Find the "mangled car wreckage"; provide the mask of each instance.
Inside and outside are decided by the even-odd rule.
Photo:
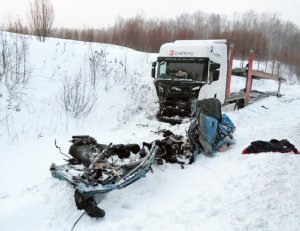
[[[91,217],[101,217],[105,216],[105,212],[97,206],[100,201],[102,195],[116,189],[121,189],[144,177],[148,171],[152,170],[151,165],[156,164],[160,165],[166,162],[179,164],[183,167],[196,161],[198,155],[202,153],[208,156],[212,156],[217,151],[222,150],[233,143],[233,134],[235,127],[231,121],[225,114],[221,115],[221,107],[220,102],[216,99],[206,99],[199,101],[195,100],[193,110],[193,118],[188,130],[187,137],[173,134],[170,130],[162,130],[157,132],[163,134],[163,139],[150,142],[143,142],[142,147],[137,144],[118,145],[108,144],[109,145],[99,144],[93,137],[87,136],[73,136],[71,142],[69,153],[72,157],[66,160],[67,164],[59,165],[52,164],[50,168],[53,177],[69,182],[75,189],[75,201],[78,209],[84,209]]]

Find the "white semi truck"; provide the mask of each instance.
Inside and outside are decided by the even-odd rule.
[[[152,66],[152,77],[155,78],[154,82],[159,100],[159,110],[157,117],[161,120],[168,120],[175,121],[179,118],[188,117],[191,112],[191,103],[194,99],[215,98],[219,99],[223,104],[225,100],[226,83],[227,75],[228,55],[227,40],[180,40],[172,43],[166,43],[161,46],[157,60]]]
[[[250,99],[250,92],[252,83],[252,79],[259,78],[278,80],[281,82],[279,77],[257,71],[252,70],[253,52],[250,52],[249,61],[247,67],[232,72],[233,52],[231,48],[229,53],[229,47],[226,40],[179,40],[174,42],[163,44],[160,48],[157,61],[152,63],[152,77],[156,79],[154,80],[159,102],[159,110],[156,117],[160,120],[173,123],[181,122],[182,118],[189,117],[191,113],[191,102],[196,99],[215,98],[219,99],[222,104],[231,103],[239,101],[242,105]],[[231,73],[242,76],[247,77],[245,92],[233,97],[229,95],[230,91]],[[277,94],[279,94],[279,86]]]

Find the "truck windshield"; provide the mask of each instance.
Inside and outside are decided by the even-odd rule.
[[[159,62],[158,71],[158,78],[163,79],[184,79],[197,81],[201,82],[205,82],[207,78],[208,61],[206,60],[195,60],[191,61],[191,60],[186,61],[178,60],[164,60]]]

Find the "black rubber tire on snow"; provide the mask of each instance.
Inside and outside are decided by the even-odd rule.
[[[105,211],[97,206],[97,204],[93,197],[86,197],[83,195],[76,189],[75,192],[74,196],[75,198],[76,207],[80,210],[84,209],[90,217],[101,218],[105,216]]]

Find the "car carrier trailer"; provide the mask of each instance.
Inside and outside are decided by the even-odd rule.
[[[223,106],[233,105],[236,108],[240,108],[250,103],[252,99],[258,97],[262,93],[255,92],[251,92],[252,82],[253,79],[271,79],[279,82],[278,91],[272,94],[279,96],[280,92],[280,85],[283,80],[281,77],[255,70],[253,70],[253,63],[254,57],[252,49],[249,55],[248,64],[246,68],[239,68],[233,69],[234,49],[233,45],[228,46],[227,40],[177,40],[176,42],[163,44],[160,48],[159,54],[156,61],[152,63],[152,77],[155,78],[154,82],[158,98],[159,108],[157,115],[158,120],[173,123],[181,123],[184,118],[190,117],[191,111],[191,104],[193,100],[198,99],[215,98],[219,99]],[[231,75],[239,76],[247,78],[244,92],[230,94]]]

